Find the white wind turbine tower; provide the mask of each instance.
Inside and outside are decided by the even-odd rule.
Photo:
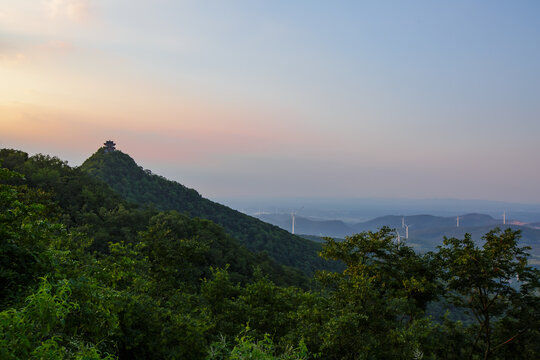
[[[291,212],[292,222],[292,234],[295,234],[295,215],[305,207],[303,205],[301,208],[296,211]]]
[[[405,226],[404,215],[402,218],[402,228],[406,227]]]
[[[404,224],[405,228],[405,238],[408,239],[409,237],[409,227],[413,226],[412,225]]]
[[[399,231],[396,230],[397,238],[397,242],[399,245],[401,240],[401,236],[399,232]]]
[[[504,210],[502,216],[503,214],[503,225],[507,224],[506,223],[506,213]]]
[[[459,224],[460,218],[461,217],[457,216],[456,221],[456,227],[459,228]]]

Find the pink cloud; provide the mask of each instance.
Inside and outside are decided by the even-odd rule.
[[[28,59],[26,55],[21,52],[14,52],[16,53],[0,54],[0,66],[16,66],[25,63]]]
[[[48,51],[61,52],[70,51],[73,49],[73,45],[70,43],[65,41],[57,40],[51,40],[37,46],[39,49]]]
[[[12,44],[0,49],[0,66],[16,66],[26,64],[32,62],[38,58],[45,56],[45,57],[56,56],[68,53],[74,50],[74,46],[69,42],[58,40],[50,40],[39,44],[33,44],[28,42],[15,45]]]
[[[73,21],[80,22],[87,22],[92,18],[94,14],[87,1],[85,0],[48,0],[47,3],[49,9],[49,13],[51,17],[56,18],[61,17],[65,17]]]
[[[90,152],[98,148],[104,140],[110,138],[116,141],[120,148],[138,158],[155,161],[169,162],[198,163],[213,162],[223,157],[240,154],[263,155],[273,153],[288,153],[300,146],[315,146],[322,141],[319,136],[304,130],[301,137],[296,135],[299,131],[291,132],[289,128],[281,127],[258,121],[234,120],[224,115],[224,119],[195,123],[179,120],[175,122],[161,121],[158,116],[135,120],[137,116],[133,114],[126,114],[119,116],[100,114],[87,111],[65,109],[18,103],[0,106],[0,117],[5,120],[0,129],[5,138],[21,144],[28,143],[37,144],[54,142],[66,148]]]

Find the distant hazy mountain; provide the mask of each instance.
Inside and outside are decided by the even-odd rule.
[[[300,234],[323,236],[343,237],[344,236],[349,235],[355,232],[353,228],[349,225],[340,220],[314,220],[296,216],[295,223],[295,233]],[[288,231],[292,231],[292,219],[290,214],[261,214],[256,216],[263,221],[270,223]]]
[[[455,217],[444,217],[429,215],[416,215],[403,217],[394,215],[387,215],[364,222],[349,224],[339,220],[318,220],[305,218],[300,216],[296,216],[295,223],[295,232],[299,234],[336,237],[341,237],[364,231],[370,230],[374,231],[384,226],[400,230],[402,227],[402,220],[406,224],[410,226],[410,231],[416,232],[423,229],[448,229],[456,227],[457,222]],[[502,222],[495,219],[488,215],[480,214],[467,214],[460,216],[460,228],[466,228],[482,226],[489,226],[494,227]],[[280,227],[288,231],[292,231],[292,222],[291,215],[287,214],[261,214],[256,216],[264,221]]]
[[[402,221],[409,226],[409,239],[406,241],[420,251],[427,251],[434,250],[436,246],[441,245],[444,237],[463,237],[467,232],[477,241],[481,242],[484,234],[496,227],[504,228],[509,227],[522,231],[521,245],[531,246],[531,261],[536,264],[540,264],[540,223],[535,223],[519,225],[513,224],[509,221],[506,225],[502,225],[502,220],[483,214],[467,214],[459,216],[459,228],[456,217],[445,217],[429,215],[419,215],[407,216],[389,215],[375,218],[369,221],[349,224],[339,220],[318,220],[295,216],[295,232],[315,241],[322,241],[322,237],[342,238],[342,237],[365,231],[375,231],[384,226],[396,229],[403,239],[405,235],[405,230],[402,226]],[[262,220],[280,227],[291,232],[291,214],[262,214],[257,216]]]
[[[540,230],[531,228],[526,226],[497,224],[493,226],[488,225],[473,227],[432,228],[418,229],[409,228],[409,244],[415,246],[417,250],[424,251],[434,250],[436,246],[441,245],[444,237],[454,237],[463,238],[465,233],[469,233],[475,241],[482,242],[482,237],[488,232],[497,226],[503,229],[510,227],[514,230],[520,230],[522,235],[520,242],[520,246],[531,246],[531,256],[530,261],[536,265],[540,265]]]
[[[396,198],[311,198],[301,197],[281,198],[277,197],[267,198],[253,198],[219,198],[220,202],[246,213],[289,213],[293,210],[303,208],[299,216],[311,219],[334,219],[341,220],[347,223],[354,223],[361,222],[391,214],[400,215],[430,214],[436,216],[454,218],[458,215],[474,213],[489,215],[497,219],[502,219],[502,215],[505,210],[508,218],[517,219],[526,223],[535,222],[540,222],[540,203],[513,203],[497,201],[450,199],[418,199]]]
[[[402,228],[402,220],[405,224],[410,225],[410,230],[428,229],[435,228],[452,228],[457,227],[457,217],[442,217],[430,215],[416,215],[403,217],[390,215],[390,216],[379,217],[365,222],[358,223],[353,225],[353,228],[357,231],[374,230],[383,226],[386,226],[397,229]],[[459,216],[459,224],[460,228],[464,228],[482,226],[494,226],[502,223],[500,221],[495,219],[488,215],[480,214],[467,214]]]

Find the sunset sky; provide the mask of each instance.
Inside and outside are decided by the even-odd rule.
[[[0,146],[54,155],[78,166],[109,138],[144,167],[196,189],[208,197],[239,197],[262,196],[447,198],[540,202],[540,1],[327,1],[29,0],[0,0]]]

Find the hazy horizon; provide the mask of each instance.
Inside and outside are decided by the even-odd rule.
[[[476,199],[517,203],[540,203],[539,141],[540,87],[540,3],[532,1],[514,2],[496,1],[436,3],[431,1],[389,2],[225,2],[114,0],[7,0],[0,12],[0,139],[0,147],[53,155],[78,166],[109,138],[145,168],[193,188],[208,198],[343,198]]]
[[[298,217],[304,217],[313,219],[334,220],[340,220],[348,222],[356,222],[369,220],[377,217],[389,215],[409,216],[418,215],[429,215],[449,217],[458,216],[474,213],[490,215],[496,219],[501,218],[504,211],[508,220],[515,220],[527,222],[540,222],[540,203],[516,203],[495,201],[450,199],[415,199],[393,198],[230,198],[222,197],[211,199],[253,216],[258,213],[275,214],[289,214],[296,211]]]

